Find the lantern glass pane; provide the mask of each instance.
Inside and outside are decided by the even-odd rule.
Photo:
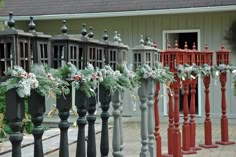
[[[28,45],[28,43],[25,43],[24,47],[25,51],[25,58],[29,56]]]
[[[24,46],[22,42],[20,42],[20,57],[24,57],[24,47],[22,46]]]
[[[5,66],[4,62],[2,61],[0,61],[0,76],[4,76]]]
[[[44,56],[46,60],[48,57],[48,55],[47,44],[44,44]]]
[[[6,46],[6,50],[7,48],[6,52],[7,54],[6,53],[7,58],[11,58],[11,50],[12,44],[11,43],[7,43]]]
[[[1,60],[3,58],[5,58],[4,44],[5,43],[0,43],[0,56]]]

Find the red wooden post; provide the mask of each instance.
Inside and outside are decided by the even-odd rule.
[[[159,130],[160,128],[159,112],[158,105],[158,101],[159,101],[158,97],[160,89],[160,83],[157,82],[156,85],[155,98],[154,96],[155,100],[154,105],[155,123],[155,134],[154,132],[156,143],[156,157],[161,157],[161,138]]]
[[[182,153],[185,154],[196,154],[196,151],[190,149],[190,126],[188,120],[189,109],[188,108],[188,98],[189,82],[190,80],[187,79],[187,80],[182,81],[184,89],[184,93],[183,110],[184,120],[182,128],[182,142],[183,140]]]
[[[209,94],[210,80],[210,76],[206,76],[203,78],[203,82],[205,87],[205,115],[204,128],[205,142],[204,144],[200,144],[199,146],[205,148],[218,148],[218,146],[213,144],[212,143],[212,126],[210,116],[210,101]],[[211,66],[212,64],[212,58],[213,52],[208,50],[208,46],[207,44],[205,45],[205,49],[202,53],[201,51],[200,59],[201,57],[200,63],[203,64],[205,63]],[[206,60],[206,56],[208,56],[207,55],[212,57],[207,57],[207,58],[210,58],[210,60]]]
[[[181,135],[179,127],[179,98],[180,80],[176,75],[177,71],[177,69],[176,68],[178,64],[182,64],[185,63],[185,51],[178,48],[178,43],[179,42],[175,41],[174,49],[171,49],[171,47],[169,43],[168,44],[168,49],[163,52],[163,56],[162,61],[164,66],[169,66],[170,70],[170,71],[175,73],[175,78],[176,82],[173,83],[172,86],[174,90],[174,128],[173,138],[173,143],[171,143],[171,138],[172,126],[168,127],[170,128],[170,131],[168,133],[168,138],[170,138],[170,141],[168,141],[168,148],[171,148],[167,151],[171,151],[172,147],[173,149],[173,156],[176,157],[182,157],[181,144]],[[172,123],[172,116],[169,112],[169,119],[170,123]],[[169,101],[169,105],[171,105],[172,101]],[[168,99],[171,100],[172,98]],[[171,111],[171,107],[170,110],[168,111]],[[173,125],[172,124],[168,124],[171,125]]]
[[[226,112],[226,108],[227,104],[226,101],[226,97],[225,93],[226,89],[227,75],[225,72],[221,73],[220,76],[221,88],[222,96],[221,100],[222,98],[221,105],[222,109],[221,126],[221,141],[218,141],[215,143],[225,145],[235,144],[235,142],[233,141],[229,141],[228,136],[228,120]],[[221,50],[216,52],[217,59],[217,63],[218,65],[223,63],[224,64],[228,65],[229,63],[229,51],[225,50],[224,49],[224,45],[222,44],[221,48],[222,48]]]
[[[163,154],[162,157],[169,157],[173,156],[173,143],[174,127],[174,116],[173,101],[173,96],[171,92],[171,90],[169,90],[168,93],[168,99],[169,97],[168,106],[168,111],[169,125],[167,131],[168,147],[168,154]],[[173,89],[173,85],[171,83],[170,88]]]
[[[181,145],[181,135],[179,127],[179,94],[180,84],[180,80],[176,75],[175,78],[176,82],[173,83],[174,91],[174,124],[175,128],[174,128],[173,145],[173,156],[176,157],[182,157],[183,155],[182,156]]]
[[[195,115],[195,101],[196,91],[197,79],[192,79],[190,83],[191,83],[191,93],[190,108],[190,122],[189,120],[190,128],[190,145],[191,149],[196,150],[201,150],[201,148],[195,146],[196,134],[196,130]]]
[[[196,131],[195,114],[195,104],[196,92],[197,78],[196,79],[192,79],[190,82],[191,89],[191,93],[190,108],[190,119],[189,123],[190,127],[190,148],[194,150],[201,150],[201,148],[195,146],[196,142]],[[194,63],[199,66],[200,64],[200,51],[196,50],[196,46],[194,41],[191,52],[189,53],[192,53],[191,58],[191,63]],[[195,74],[192,74],[192,75],[196,77]]]
[[[205,114],[206,118],[205,116],[204,128],[205,142],[204,144],[200,144],[199,146],[205,148],[218,148],[218,146],[213,144],[212,143],[212,126],[210,116],[210,105],[209,92],[210,80],[210,76],[207,76],[203,78],[203,82],[205,87]]]

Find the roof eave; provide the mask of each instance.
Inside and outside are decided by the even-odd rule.
[[[89,13],[85,13],[67,14],[63,14],[43,15],[35,15],[34,18],[38,20],[50,20],[55,19],[53,20],[66,19],[73,19],[92,18],[112,17],[132,16],[154,15],[174,14],[191,13],[213,12],[233,11],[236,11],[236,5],[230,5],[228,6],[223,6],[205,7],[185,8],[171,9],[151,10],[130,11],[110,12]],[[20,21],[28,20],[30,15],[28,16],[14,16],[14,19]],[[0,17],[0,20],[5,20],[9,17],[5,16],[1,16],[3,17]]]

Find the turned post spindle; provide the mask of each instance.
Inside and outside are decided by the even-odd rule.
[[[70,92],[69,94],[65,95],[58,95],[56,101],[56,106],[59,112],[58,115],[61,121],[59,122],[58,126],[60,130],[60,142],[59,157],[69,157],[68,140],[68,129],[70,126],[69,122],[67,120],[70,114],[69,112],[72,106],[72,96]]]
[[[111,97],[113,109],[114,109],[112,113],[114,119],[113,124],[113,134],[112,141],[113,153],[112,153],[114,157],[120,157],[124,155],[122,153],[121,155],[120,146],[120,124],[119,120],[120,116],[120,110],[119,110],[121,99],[121,95],[120,91],[116,90],[112,95],[112,97]]]
[[[180,79],[176,77],[175,78],[176,82],[173,83],[174,91],[174,123],[175,129],[174,127],[173,143],[173,156],[176,157],[182,157],[181,144],[181,135],[179,127],[179,97],[180,83]]]
[[[203,79],[203,81],[205,88],[205,113],[204,130],[205,142],[204,144],[200,144],[199,146],[205,148],[218,148],[218,146],[213,144],[212,143],[212,125],[210,117],[210,101],[209,94],[210,90],[209,92],[210,82],[210,74],[209,76],[205,76]]]
[[[109,142],[108,125],[108,120],[110,116],[109,112],[108,111],[110,106],[111,98],[111,94],[109,90],[105,89],[105,87],[101,85],[99,87],[99,100],[101,104],[102,114],[101,112],[102,125],[101,140],[100,144],[100,148],[101,156],[103,157],[107,157],[109,152]]]
[[[120,151],[123,152],[123,131],[122,127],[123,129],[122,124],[123,109],[124,95],[124,91],[121,91],[121,100],[119,109],[120,111],[119,123],[121,124],[119,124],[120,128],[119,126],[120,130]]]
[[[138,94],[141,104],[140,103],[141,115],[141,144],[142,144],[141,148],[140,157],[149,157],[150,155],[149,151],[148,150],[148,131],[147,110],[147,99],[146,95],[147,89],[147,80],[142,80],[140,88],[138,90]]]
[[[182,140],[183,142],[182,151],[183,149],[182,153],[185,154],[194,154],[197,152],[195,151],[190,149],[190,126],[188,120],[189,110],[188,105],[188,101],[189,81],[191,80],[187,79],[185,80],[183,80],[183,82],[184,94],[183,109],[183,113],[184,117],[183,118],[184,120],[182,128]]]
[[[160,127],[160,123],[159,110],[158,101],[159,103],[159,98],[160,84],[158,81],[156,84],[156,88],[154,98],[154,109],[155,125],[155,129],[154,127],[155,132],[154,132],[156,144],[156,155],[157,157],[161,157],[162,156],[161,145]]]
[[[20,98],[16,92],[16,89],[14,88],[6,92],[6,115],[9,121],[9,125],[12,131],[12,132],[10,135],[9,139],[12,145],[12,157],[21,157],[21,143],[23,139],[22,128],[23,124],[22,121],[25,114],[24,105],[24,98]]]
[[[153,98],[154,100],[154,90],[155,92],[154,86],[155,88],[154,83],[154,81],[150,78],[149,77],[147,84],[147,99],[148,99],[147,103],[148,111],[147,109],[148,113],[148,144],[150,155],[150,157],[152,157],[156,156],[155,152],[156,152],[154,148],[154,137],[155,139],[154,134],[154,113],[153,108],[154,102]]]
[[[34,137],[34,157],[43,157],[43,149],[42,140],[42,136],[44,132],[44,130],[41,125],[43,121],[43,114],[45,111],[45,97],[38,94],[35,90],[31,90],[31,94],[28,100],[29,113],[31,114],[31,118],[32,122],[34,125],[33,130],[32,128],[32,133]]]
[[[225,92],[226,90],[227,74],[226,72],[222,72],[220,75],[221,91],[222,94],[221,99],[221,107],[222,111],[221,122],[221,141],[217,141],[216,144],[227,145],[235,144],[235,142],[233,141],[229,141],[228,132],[228,120],[226,111],[227,105]]]
[[[167,131],[168,148],[168,153],[166,154],[161,155],[164,157],[169,157],[173,156],[173,152],[174,146],[173,147],[174,131],[174,111],[173,100],[173,96],[174,96],[171,90],[175,89],[174,88],[173,84],[170,84],[170,89],[168,91],[168,119],[169,123]]]
[[[95,127],[96,115],[94,114],[96,110],[96,97],[90,97],[88,100],[88,110],[87,108],[88,112],[87,118],[88,124],[88,134],[87,151],[87,157],[96,157],[96,142],[95,131]]]
[[[196,97],[196,90],[197,80],[198,82],[197,77],[196,79],[192,79],[190,82],[191,88],[191,93],[190,108],[190,118],[189,122],[190,128],[190,148],[194,150],[201,150],[201,148],[195,146],[196,136],[196,130],[195,115],[195,107],[196,101],[195,103]]]
[[[83,92],[78,89],[75,92],[75,101],[77,109],[77,112],[79,116],[77,120],[78,129],[77,144],[76,153],[76,157],[86,157],[85,144],[85,126],[87,123],[86,118],[87,108],[88,98]]]

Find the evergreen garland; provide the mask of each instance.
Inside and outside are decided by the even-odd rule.
[[[175,81],[174,76],[174,74],[173,73],[169,71],[169,67],[162,67],[164,66],[160,63],[157,63],[154,68],[155,74],[155,79],[160,83],[166,84],[167,86],[170,82],[174,82]]]
[[[143,80],[143,79],[147,79],[150,78],[158,82],[165,84],[169,84],[169,83],[174,81],[174,74],[170,72],[169,71],[168,67],[164,67],[160,64],[156,65],[156,67],[151,68],[149,65],[145,64],[143,65],[138,67],[135,73],[135,76],[136,78],[139,82]]]
[[[75,88],[76,89],[81,91],[84,92],[87,97],[91,97],[96,95],[96,91],[98,84],[101,80],[102,78],[99,73],[95,69],[92,64],[87,64],[87,67],[84,68],[86,69],[78,70],[74,68],[70,69],[73,70],[73,74],[69,76],[71,76],[70,80],[71,80],[73,85]]]
[[[48,94],[54,93],[57,95],[65,94],[69,94],[70,92],[69,87],[69,83],[65,81],[58,75],[54,74],[57,76],[55,78],[51,73],[53,70],[47,67],[49,66],[45,65],[39,64],[34,64],[31,69],[31,72],[35,74],[39,84],[38,88],[36,88],[36,91],[43,96],[50,95]]]
[[[53,74],[47,73],[46,69],[43,65],[35,64],[34,64],[31,69],[30,73],[26,72],[22,67],[18,66],[17,65],[12,68],[9,68],[6,74],[11,77],[4,82],[0,84],[8,91],[9,89],[16,88],[17,94],[18,92],[19,97],[23,97],[22,98],[30,96],[31,90],[34,89],[40,94],[43,96],[49,95],[51,91],[52,92],[58,94],[68,94],[70,89],[66,86],[70,85],[65,81],[61,80],[60,78],[56,78],[51,75]]]
[[[118,70],[120,73],[120,75],[118,77],[118,82],[120,85],[121,86],[125,89],[133,90],[137,87],[139,83],[137,79],[135,79],[135,73],[128,68],[127,64],[122,64],[118,66]]]
[[[236,71],[232,74],[234,74],[233,83],[233,92],[236,97]]]
[[[100,82],[100,86],[101,84],[106,90],[110,90],[111,93],[115,91],[116,90],[122,90],[123,88],[118,82],[118,75],[120,75],[120,74],[117,70],[116,72],[109,66],[111,65],[105,65],[104,68],[100,69],[98,69],[98,72],[99,74],[102,78]]]

